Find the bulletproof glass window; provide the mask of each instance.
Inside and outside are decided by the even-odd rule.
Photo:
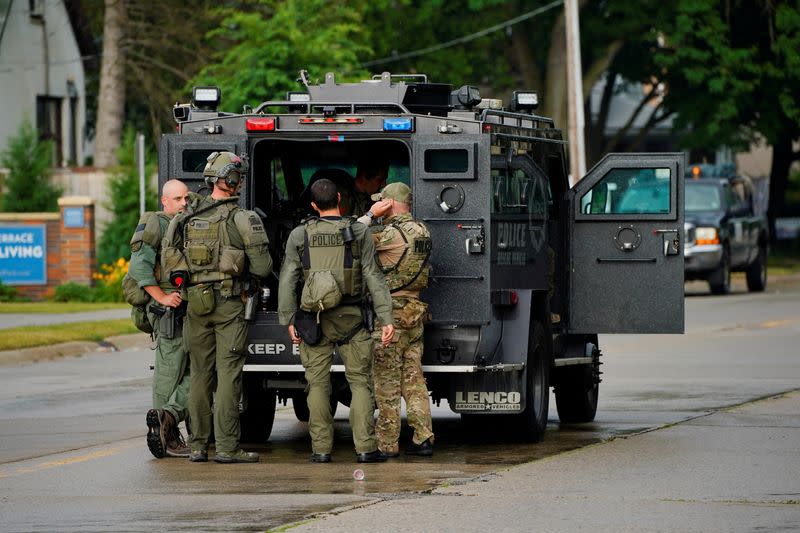
[[[429,149],[425,151],[424,162],[425,172],[432,173],[460,173],[467,172],[469,168],[469,152],[465,149]]]
[[[669,214],[671,206],[670,196],[671,176],[671,170],[667,168],[614,168],[609,171],[599,182],[581,197],[581,209],[583,214]]]
[[[721,197],[719,187],[712,184],[701,184],[693,182],[687,182],[685,190],[685,208],[687,212],[693,212],[719,210],[721,207]]]
[[[185,172],[202,172],[207,164],[207,159],[210,154],[215,151],[219,151],[220,150],[208,149],[185,149],[182,153],[182,170]]]

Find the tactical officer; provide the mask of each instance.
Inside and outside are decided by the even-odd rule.
[[[431,239],[429,231],[424,223],[413,218],[410,212],[412,198],[410,188],[402,183],[393,183],[384,187],[381,192],[372,196],[377,202],[360,221],[370,225],[373,217],[383,217],[383,230],[375,234],[377,258],[391,293],[394,319],[396,330],[394,342],[388,345],[375,344],[374,361],[374,384],[379,413],[376,428],[379,449],[388,457],[399,456],[400,417],[401,397],[406,401],[407,421],[415,432],[405,451],[406,455],[431,456],[433,452],[432,420],[429,396],[421,364],[423,349],[423,320],[427,313],[427,305],[419,299],[420,291],[427,286],[430,267]]]
[[[278,313],[280,323],[287,326],[293,342],[300,345],[300,355],[308,385],[309,430],[312,442],[311,462],[330,463],[333,443],[333,423],[329,400],[331,391],[330,368],[335,346],[341,356],[352,395],[349,416],[358,463],[379,462],[387,459],[378,451],[375,438],[373,413],[374,403],[371,381],[372,363],[372,338],[362,322],[362,286],[371,293],[377,314],[384,325],[380,333],[381,341],[388,344],[394,334],[390,296],[383,276],[377,267],[373,242],[364,225],[339,215],[340,196],[334,183],[323,178],[311,185],[311,206],[320,216],[305,219],[303,224],[292,231],[286,243],[285,258],[280,274]],[[303,286],[298,310],[296,287],[302,276]]]
[[[212,193],[191,203],[185,213],[172,220],[164,241],[163,266],[173,280],[186,279],[188,306],[184,337],[190,353],[191,379],[189,410],[193,432],[190,442],[190,462],[208,461],[207,444],[213,427],[216,443],[215,461],[221,463],[256,462],[260,459],[256,452],[245,452],[239,448],[240,430],[239,409],[248,325],[244,317],[244,299],[251,280],[265,277],[272,272],[272,261],[268,251],[268,240],[262,222],[256,214],[238,207],[238,191],[247,174],[246,162],[231,152],[214,152],[209,157],[203,174],[207,184],[213,187]],[[212,388],[216,377],[214,410],[212,415]]]
[[[156,343],[153,385],[153,408],[147,412],[146,421],[148,427],[147,444],[150,451],[157,458],[169,457],[188,457],[189,451],[177,425],[188,417],[186,407],[189,390],[188,359],[182,345],[181,332],[185,307],[180,294],[161,273],[159,261],[161,253],[161,242],[170,221],[175,215],[185,209],[189,192],[185,184],[173,178],[163,185],[161,202],[165,211],[144,213],[140,219],[130,243],[132,252],[128,275],[149,295],[150,301],[146,307],[148,321],[151,325]]]
[[[365,214],[372,203],[371,196],[381,190],[386,182],[388,174],[388,163],[380,159],[374,158],[368,158],[360,162],[357,169],[356,177],[354,181],[354,194],[351,211],[353,215],[359,217]]]

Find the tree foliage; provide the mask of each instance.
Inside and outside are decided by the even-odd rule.
[[[0,166],[7,168],[9,172],[5,182],[5,190],[2,200],[3,212],[45,212],[58,210],[57,201],[62,191],[51,184],[53,145],[52,141],[39,139],[38,134],[29,121],[25,120],[20,126],[16,135],[9,139],[8,147],[0,156]]]
[[[211,84],[223,87],[223,108],[232,111],[241,111],[243,104],[256,105],[267,99],[285,99],[287,91],[300,89],[295,78],[301,69],[307,69],[313,78],[320,78],[328,71],[347,74],[342,78],[351,80],[364,77],[367,72],[359,67],[359,58],[368,53],[367,36],[361,13],[367,4],[362,0],[286,0],[259,0],[245,10],[235,7],[222,7],[214,13],[222,19],[221,25],[207,34],[208,41],[215,44],[214,61],[200,71],[190,84]]]
[[[97,260],[100,265],[115,264],[119,258],[130,259],[130,239],[139,220],[139,181],[138,172],[134,159],[135,132],[129,127],[123,134],[123,141],[118,153],[119,165],[114,171],[108,182],[110,202],[106,206],[112,213],[112,217],[105,227],[98,246]],[[145,180],[146,184],[146,210],[154,210],[157,204],[156,195],[149,185],[149,180]],[[147,163],[144,175],[151,176],[155,171],[155,156],[151,151],[145,155]]]

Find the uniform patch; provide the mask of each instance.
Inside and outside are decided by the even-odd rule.
[[[136,242],[131,244],[131,251],[134,252],[138,252],[142,247],[143,242],[142,241],[138,241]]]
[[[146,223],[141,223],[136,227],[135,232],[143,231],[146,227]]]

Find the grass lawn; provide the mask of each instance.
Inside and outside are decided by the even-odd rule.
[[[43,326],[28,326],[6,329],[2,330],[0,337],[0,351],[17,349],[54,344],[71,341],[89,341],[98,342],[112,336],[134,333],[138,332],[130,319],[118,319],[103,321],[77,322]]]
[[[46,314],[85,312],[129,308],[129,304],[123,303],[101,302],[96,303],[82,302],[0,302],[0,313],[48,313]]]

